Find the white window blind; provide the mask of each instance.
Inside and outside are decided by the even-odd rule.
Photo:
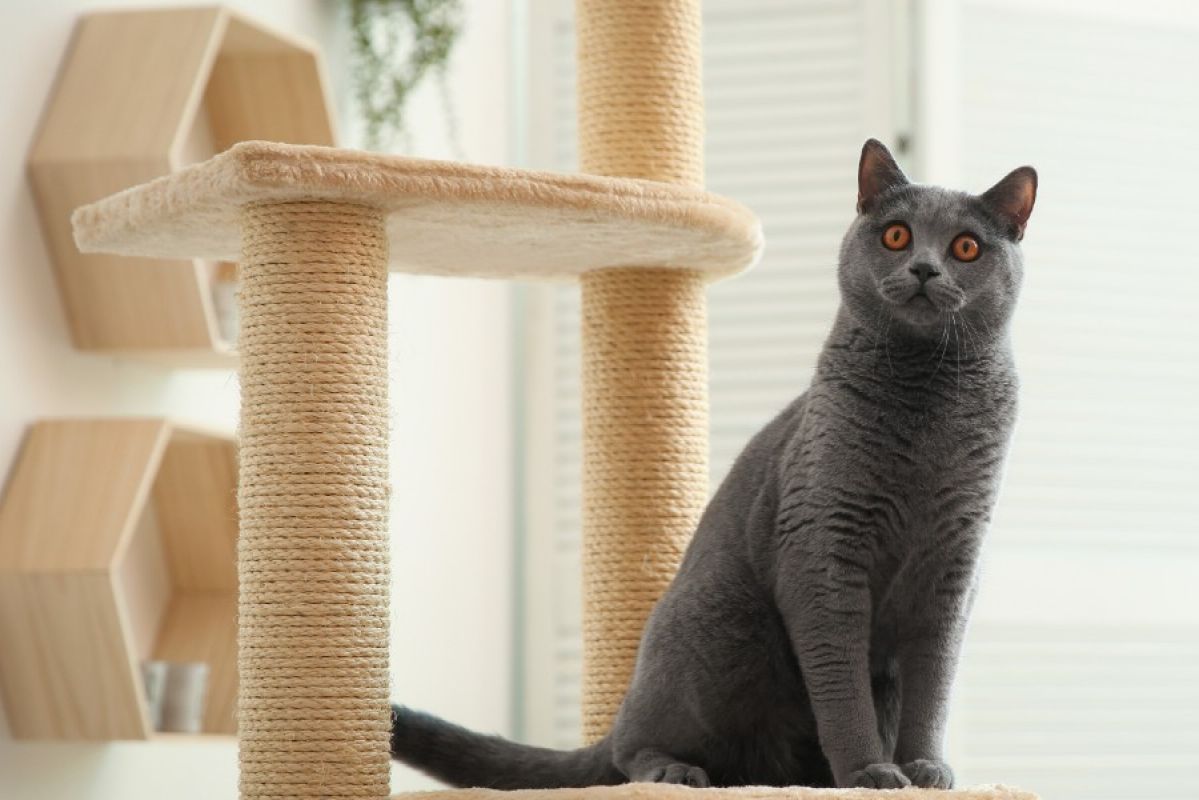
[[[960,24],[971,45],[962,49],[961,155],[965,184],[982,188],[1019,163],[1038,166],[1042,187],[1026,244],[1026,283],[1015,334],[1023,387],[1019,441],[1012,455],[1004,501],[1005,534],[1028,541],[1199,549],[1199,406],[1193,401],[1199,388],[1199,316],[1194,311],[1199,285],[1196,263],[1195,183],[1199,177],[1199,31],[1032,11],[1020,13],[991,2],[966,4]]]
[[[967,645],[954,718],[955,763],[966,780],[1024,784],[1055,800],[1134,800],[1197,797],[1190,776],[1199,765],[1199,546],[1199,327],[1193,181],[1199,174],[1199,8],[1167,22],[1150,18],[1151,4],[1019,4],[974,0],[961,4],[950,29],[957,77],[957,115],[940,121],[942,136],[956,135],[962,183],[980,190],[1020,163],[1036,165],[1042,184],[1025,245],[1026,279],[1014,335],[1022,382],[1020,418],[991,541],[974,629]]]
[[[979,625],[970,636],[957,687],[952,724],[954,744],[950,760],[963,783],[1003,783],[1036,791],[1044,800],[1193,800],[1197,792],[1186,776],[1193,774],[1199,754],[1199,730],[1195,724],[1199,695],[1195,664],[1199,663],[1199,629],[1183,625],[1168,627],[1157,624],[1104,625],[1027,623],[1022,625]]]
[[[1199,762],[1199,611],[1199,404],[1198,316],[1186,310],[1199,294],[1190,206],[1199,152],[1185,143],[1199,130],[1199,28],[1094,14],[1091,2],[1057,13],[1030,2],[926,2],[910,28],[904,4],[851,0],[709,0],[704,4],[708,187],[754,207],[766,226],[767,254],[758,269],[709,290],[713,487],[751,434],[805,387],[837,303],[834,268],[838,242],[853,213],[857,151],[868,134],[892,140],[908,128],[909,90],[921,115],[912,138],[945,182],[980,191],[1020,163],[1037,165],[1043,185],[1026,244],[1027,277],[1015,334],[1022,379],[1022,414],[987,555],[983,582],[957,688],[950,728],[950,755],[963,783],[1004,782],[1039,790],[1047,800],[1133,800],[1194,797],[1187,777]],[[533,290],[530,304],[527,571],[524,734],[529,741],[561,747],[577,745],[579,732],[579,487],[578,298],[576,289]],[[531,155],[537,166],[575,169],[574,63],[570,3],[546,1],[534,7]],[[906,44],[913,32],[945,74],[921,74],[909,88]]]

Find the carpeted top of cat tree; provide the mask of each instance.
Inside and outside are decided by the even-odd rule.
[[[882,798],[889,800],[1039,800],[1035,794],[999,785],[992,785],[946,791],[911,787],[897,790],[855,789],[770,788],[759,787],[696,789],[681,786],[649,783],[633,783],[614,786],[593,787],[585,789],[528,790],[504,792],[486,789],[462,789],[394,795],[393,800],[878,800]]]
[[[562,174],[424,160],[321,147],[246,141],[209,160],[77,209],[73,217],[76,241],[82,251],[174,258],[238,259],[240,249],[239,208],[258,202],[338,201],[380,208],[386,213],[390,244],[392,271],[463,276],[565,278],[599,268],[628,266],[688,268],[720,278],[751,266],[761,252],[762,238],[759,222],[749,210],[733,201],[692,188],[650,181],[577,174]]]

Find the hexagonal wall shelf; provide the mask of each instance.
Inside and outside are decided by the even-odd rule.
[[[334,145],[334,131],[321,58],[313,45],[273,32],[221,7],[91,13],[80,20],[28,159],[29,173],[75,346],[82,349],[143,357],[178,365],[233,366],[232,326],[220,311],[231,267],[199,261],[167,265],[151,260],[79,254],[72,239],[69,218],[74,207],[205,159],[241,140],[261,139],[300,144]]]
[[[13,737],[21,739],[147,739],[153,736],[139,668],[141,660],[204,661],[211,667],[202,730],[209,733],[233,733],[236,689],[236,451],[232,438],[181,428],[159,419],[47,420],[31,426],[0,504],[0,687]]]

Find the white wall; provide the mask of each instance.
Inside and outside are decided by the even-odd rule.
[[[486,730],[507,731],[510,713],[511,474],[509,305],[506,285],[395,276],[392,283],[393,542],[394,546],[393,696]],[[239,391],[233,375],[222,371],[182,372],[78,353],[72,349],[24,175],[23,161],[76,15],[87,9],[142,4],[120,0],[42,0],[0,4],[0,102],[6,117],[0,129],[0,365],[0,472],[8,471],[26,423],[39,417],[61,415],[166,415],[232,431],[236,418]],[[236,754],[232,742],[74,744],[14,742],[0,713],[0,799],[201,798],[234,797],[236,789]],[[468,0],[468,27],[449,77],[466,157],[498,164],[508,160],[508,2]],[[340,113],[346,117],[343,41],[334,36],[335,4],[313,0],[232,0],[230,4],[267,23],[308,36],[327,48]],[[421,91],[412,108],[412,153],[429,156],[449,156],[436,92]],[[393,783],[399,789],[431,784],[398,768]],[[157,5],[188,5],[187,0],[160,0]]]

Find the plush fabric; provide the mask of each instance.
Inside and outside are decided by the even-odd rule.
[[[533,790],[506,792],[484,789],[464,789],[398,794],[392,800],[576,800],[700,800],[1037,800],[1037,795],[999,785],[985,786],[950,791],[909,788],[894,790],[848,789],[774,788],[751,787],[727,789],[695,789],[674,785],[633,783],[615,786],[594,787],[586,789]]]
[[[321,147],[246,141],[207,161],[80,208],[73,214],[76,242],[82,251],[165,257],[237,260],[240,252],[239,209],[246,204],[311,200],[339,201],[379,207],[387,214],[391,270],[417,273],[493,277],[561,278],[604,267],[658,266],[694,269],[715,277],[746,269],[757,259],[763,242],[758,221],[749,210],[734,202],[697,189],[658,182],[577,174],[560,174],[424,160]]]

